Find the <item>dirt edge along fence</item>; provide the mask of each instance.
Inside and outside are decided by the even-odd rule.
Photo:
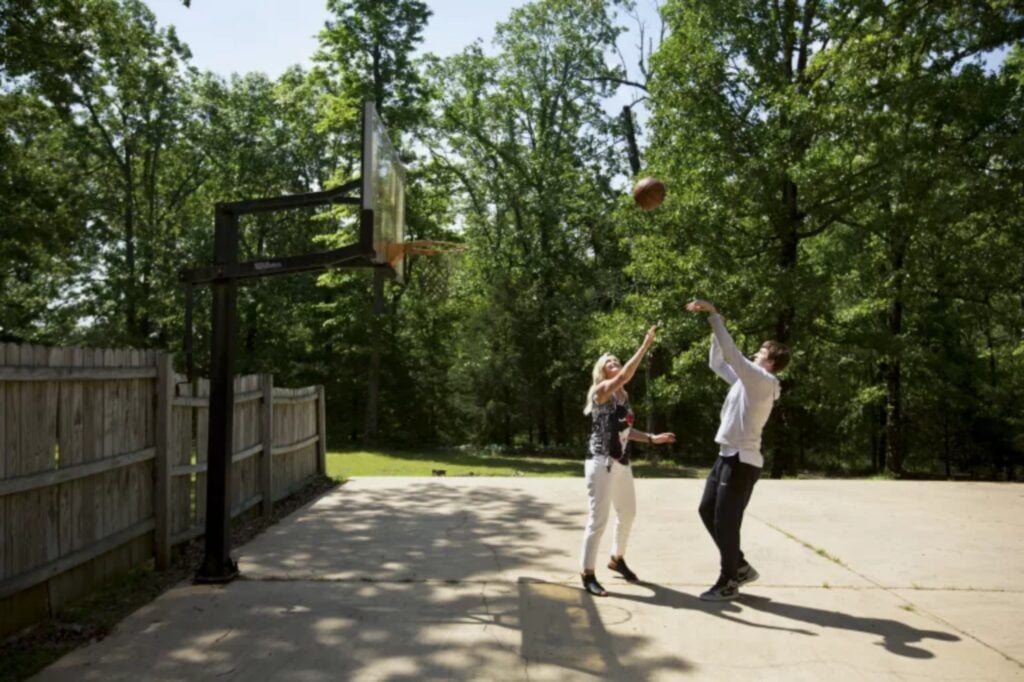
[[[0,343],[0,565],[0,637],[56,613],[68,602],[91,592],[109,578],[155,559],[157,567],[167,567],[173,546],[203,535],[206,506],[206,446],[209,381],[190,382],[173,371],[171,355],[151,350],[58,348]],[[234,446],[231,476],[232,515],[271,513],[273,502],[290,494],[325,469],[325,399],[322,385],[295,389],[275,388],[271,374],[235,378]]]

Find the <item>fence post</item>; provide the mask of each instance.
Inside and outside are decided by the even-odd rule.
[[[273,374],[262,374],[261,379],[262,391],[261,428],[262,452],[260,462],[260,485],[262,496],[262,502],[261,509],[264,516],[269,517],[272,512],[274,500],[272,486],[273,434]]]
[[[175,380],[171,354],[160,352],[157,356],[156,435],[156,480],[154,500],[155,512],[155,533],[154,544],[157,569],[166,569],[170,564],[171,543],[170,538],[170,480],[172,445],[173,400],[175,388]]]
[[[325,389],[323,385],[317,385],[317,433],[318,437],[317,444],[317,473],[321,475],[326,475],[326,431],[325,408]]]

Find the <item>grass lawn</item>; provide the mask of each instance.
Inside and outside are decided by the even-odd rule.
[[[582,477],[584,472],[584,459],[572,459],[450,450],[403,451],[397,450],[354,450],[327,452],[327,475],[336,479],[376,476],[393,476],[428,477],[433,475],[431,470],[444,470],[447,476],[516,476],[539,477]],[[639,478],[696,478],[706,476],[709,468],[688,467],[669,462],[663,462],[656,465],[642,460],[633,463],[634,475]]]

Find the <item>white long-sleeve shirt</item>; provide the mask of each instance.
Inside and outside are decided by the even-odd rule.
[[[731,386],[721,410],[720,426],[715,438],[720,445],[720,456],[730,457],[738,453],[741,462],[759,467],[763,466],[761,447],[762,432],[775,402],[781,394],[780,382],[774,375],[743,356],[728,332],[720,315],[711,313],[709,320],[713,331],[708,366]]]

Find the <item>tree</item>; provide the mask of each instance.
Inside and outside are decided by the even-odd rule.
[[[772,474],[778,476],[794,467],[796,453],[818,427],[810,412],[823,410],[812,401],[827,393],[818,379],[837,359],[818,354],[814,345],[829,346],[835,322],[827,293],[840,283],[839,273],[855,260],[850,252],[835,248],[850,230],[862,232],[870,205],[888,212],[884,239],[874,242],[854,240],[888,263],[880,281],[889,283],[887,334],[893,341],[904,336],[909,229],[929,224],[930,174],[920,175],[922,157],[936,139],[918,130],[927,116],[910,103],[941,102],[940,78],[960,83],[962,63],[1018,34],[1019,21],[1008,8],[960,7],[953,2],[926,13],[913,4],[843,3],[793,0],[769,4],[742,1],[723,3],[680,1],[667,3],[664,11],[672,32],[656,56],[652,86],[655,165],[676,184],[678,197],[674,218],[690,226],[680,259],[698,287],[712,287],[756,337],[776,337],[806,352],[790,370],[777,423],[767,441],[773,443]],[[883,418],[889,448],[902,448],[901,367],[896,346],[889,345],[882,363],[887,407]]]
[[[477,398],[473,410],[480,420],[477,438],[511,443],[523,431],[530,442],[565,443],[577,433],[578,396],[585,394],[584,339],[588,332],[588,314],[604,286],[594,280],[594,260],[605,243],[613,240],[609,217],[615,201],[610,182],[622,166],[611,139],[611,123],[600,103],[612,90],[605,58],[618,34],[602,3],[582,0],[546,0],[516,9],[496,31],[497,56],[488,58],[478,44],[436,66],[432,76],[439,86],[438,135],[432,140],[434,154],[450,169],[462,188],[461,207],[469,250],[464,266],[473,283],[465,303],[470,315],[465,330],[466,356],[474,360],[463,368],[463,380]]]
[[[371,98],[391,131],[392,142],[399,149],[403,148],[402,131],[409,132],[422,122],[425,113],[424,94],[418,71],[413,63],[412,53],[422,40],[422,32],[430,15],[425,3],[419,0],[390,0],[373,2],[366,0],[329,0],[328,9],[336,16],[321,33],[317,60],[322,66],[321,76],[329,83],[328,108],[321,125],[336,131],[358,131],[362,101]],[[393,329],[384,324],[380,316],[384,309],[384,273],[377,270],[374,275],[372,294],[374,305],[369,321],[371,326],[362,345],[367,348],[369,357],[365,411],[364,438],[376,441],[380,431],[380,411],[382,355],[389,349],[396,351]],[[358,150],[359,137],[351,133],[349,140],[354,150]],[[411,201],[406,210],[413,215],[417,208]]]

